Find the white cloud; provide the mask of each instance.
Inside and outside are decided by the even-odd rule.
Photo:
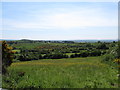
[[[112,16],[108,16],[106,15],[110,14],[110,13],[105,12],[98,8],[85,8],[81,9],[77,9],[73,11],[68,9],[68,11],[66,10],[68,12],[62,12],[56,11],[56,8],[54,12],[54,9],[53,12],[48,14],[49,13],[44,13],[44,15],[41,15],[42,13],[33,14],[32,17],[34,18],[30,18],[30,20],[29,21],[25,20],[22,21],[18,19],[18,20],[3,19],[4,30],[7,29],[17,30],[18,28],[18,30],[22,29],[26,30],[35,29],[33,30],[40,29],[38,30],[49,29],[54,29],[61,28],[65,30],[67,30],[71,28],[84,28],[90,26],[88,27],[103,26],[108,26],[106,27],[113,26],[117,26],[117,17],[115,17],[115,14],[111,13],[111,14],[113,14]],[[60,9],[63,10],[63,8]],[[31,12],[32,14],[32,11]]]
[[[90,27],[98,26],[117,26],[117,13],[115,14],[111,13],[105,12],[98,8],[94,9],[96,8],[92,9],[94,8],[90,9],[92,8],[84,8],[82,9],[73,11],[71,10],[70,12],[62,13],[57,13],[51,16],[49,16],[48,20],[50,24],[56,27],[67,28],[82,27],[92,26]],[[110,16],[109,14],[114,14]],[[116,18],[115,16],[116,15]]]
[[[3,22],[3,30],[23,30],[21,29],[26,30],[28,30],[35,29],[33,30],[38,29],[40,30],[41,29],[50,29],[51,27],[46,26],[38,22],[25,22],[12,20],[8,19],[4,19]]]

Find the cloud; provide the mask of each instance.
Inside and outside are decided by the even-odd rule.
[[[34,29],[32,30],[40,29],[38,30],[45,29],[50,29],[51,27],[50,26],[46,26],[38,22],[24,22],[15,20],[5,19],[3,21],[3,29],[6,30],[30,30]]]
[[[52,25],[59,28],[59,27],[64,28],[69,28],[82,27],[86,27],[91,26],[89,27],[100,26],[117,26],[117,20],[114,18],[110,18],[112,19],[105,17],[103,17],[99,15],[97,16],[98,15],[94,15],[92,14],[97,13],[99,12],[95,12],[91,14],[92,13],[82,14],[84,13],[72,12],[74,13],[69,13],[63,14],[65,13],[56,14],[52,16],[51,17],[50,23],[53,23],[50,25]]]
[[[8,18],[3,19],[4,30],[8,29],[13,30],[33,30],[31,29],[36,30],[53,29],[59,30],[61,29],[68,30],[72,28],[82,28],[82,29],[86,27],[100,27],[100,26],[104,27],[117,26],[117,11],[116,14],[112,13],[105,12],[103,9],[104,8],[82,7],[84,8],[76,7],[71,9],[67,8],[62,8],[48,9],[44,11],[44,13],[38,10],[34,11],[29,11],[29,12],[26,18],[23,15],[24,19],[20,20],[19,18],[17,19],[6,19]],[[114,15],[109,15],[109,14],[113,14]],[[28,18],[29,18],[29,20],[25,19]],[[51,14],[50,12],[51,10]]]

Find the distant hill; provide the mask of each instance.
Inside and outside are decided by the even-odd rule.
[[[74,40],[74,42],[99,42],[97,41],[106,42],[110,42],[117,41],[119,40]]]
[[[0,39],[0,41],[16,41],[13,39]]]
[[[68,41],[81,42],[98,42],[99,41],[104,42],[108,42],[119,41],[117,39],[115,40],[35,40],[23,39],[19,40],[9,39],[0,39],[0,41],[4,41],[2,40],[9,41],[60,41],[60,42],[64,41]]]

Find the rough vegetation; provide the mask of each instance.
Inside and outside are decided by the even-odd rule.
[[[9,47],[5,41],[3,41],[2,44],[2,73],[5,74],[7,70],[7,67],[11,65],[12,61],[14,56],[13,57],[14,52],[12,51],[12,47]]]
[[[3,77],[3,87],[6,88],[117,88],[118,86],[118,82],[117,71],[115,68],[109,67],[109,65],[101,63],[100,61],[101,57],[88,57],[86,58],[80,58],[62,59],[47,59],[31,61],[21,62],[17,62],[12,64],[10,68],[9,66],[9,72],[7,76]]]
[[[6,75],[3,75],[3,88],[117,88],[118,86],[118,78],[119,74],[118,70],[120,59],[119,60],[120,56],[119,54],[120,50],[120,42],[114,42],[116,41],[110,42],[99,42],[101,41],[95,42],[83,42],[63,41],[41,41],[23,40],[19,40],[17,41],[7,41],[8,45],[14,48],[13,49],[12,52],[15,52],[13,61],[12,65],[8,68],[8,71]],[[12,63],[10,62],[8,66]]]

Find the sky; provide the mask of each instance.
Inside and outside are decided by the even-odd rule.
[[[118,37],[118,3],[116,2],[3,2],[1,7],[0,8],[2,8],[2,39],[23,39],[42,40],[69,40],[98,39],[117,39]]]

